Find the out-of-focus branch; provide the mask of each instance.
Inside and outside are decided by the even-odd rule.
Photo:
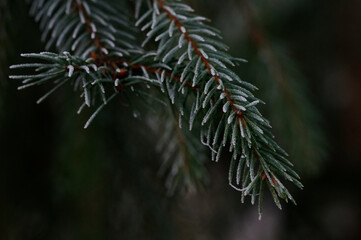
[[[273,94],[269,100],[274,109],[270,111],[271,118],[273,118],[273,122],[280,123],[275,125],[283,138],[295,160],[296,167],[305,172],[312,172],[318,168],[318,163],[323,154],[324,139],[323,134],[318,125],[318,121],[319,117],[303,86],[302,77],[298,74],[294,75],[293,66],[292,61],[283,59],[282,54],[277,51],[274,44],[267,35],[267,32],[263,29],[262,24],[257,17],[255,9],[257,7],[254,2],[247,0],[239,1],[239,5],[249,30],[249,38],[256,48],[259,54],[261,63],[262,61],[268,70],[270,79],[269,83],[271,88],[265,91],[271,92],[271,89],[276,89],[277,94]],[[284,108],[280,107],[280,103]]]

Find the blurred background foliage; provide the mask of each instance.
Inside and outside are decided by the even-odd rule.
[[[83,125],[90,113],[77,116],[78,96],[69,93],[71,86],[63,89],[40,105],[36,105],[36,99],[46,91],[46,86],[20,92],[16,90],[19,83],[8,79],[10,64],[21,62],[19,54],[23,52],[38,52],[43,50],[38,26],[28,14],[28,7],[23,0],[0,0],[0,239],[181,239],[245,239],[360,239],[361,229],[359,170],[361,163],[361,2],[357,0],[296,0],[292,1],[280,0],[190,0],[186,1],[201,14],[212,20],[212,24],[222,30],[225,42],[230,46],[233,55],[245,58],[249,61],[239,67],[239,75],[261,88],[257,93],[266,103],[262,110],[271,121],[278,141],[286,148],[300,173],[306,188],[302,191],[292,189],[299,206],[284,205],[284,210],[278,211],[267,195],[262,222],[257,220],[257,209],[249,203],[241,204],[239,194],[227,186],[226,177],[228,163],[224,160],[217,163],[206,161],[209,179],[205,188],[196,194],[177,194],[169,196],[164,185],[165,179],[158,175],[161,159],[154,139],[159,138],[142,117],[134,118],[132,110],[119,100],[113,101],[97,118],[88,130],[83,130]]]

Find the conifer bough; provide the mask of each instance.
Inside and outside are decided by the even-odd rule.
[[[56,49],[59,53],[46,52],[26,54],[21,54],[38,62],[14,65],[10,68],[35,68],[34,75],[14,75],[9,78],[24,80],[19,89],[47,83],[56,84],[53,88],[39,99],[39,103],[68,81],[81,91],[81,97],[85,102],[79,107],[78,114],[85,107],[98,106],[85,125],[85,129],[107,103],[118,95],[122,98],[136,96],[156,101],[168,107],[167,113],[173,117],[166,120],[167,122],[177,120],[181,129],[180,146],[184,151],[179,155],[166,157],[171,164],[168,180],[173,183],[168,186],[173,189],[182,184],[197,184],[202,178],[197,169],[202,169],[198,160],[200,154],[192,143],[200,134],[200,142],[211,150],[213,161],[219,161],[222,152],[228,149],[232,154],[229,170],[229,185],[241,193],[242,203],[246,196],[250,196],[252,204],[258,199],[259,213],[261,217],[264,185],[268,187],[277,206],[281,208],[279,198],[296,203],[280,179],[287,180],[302,188],[298,175],[292,169],[292,164],[287,158],[287,154],[274,140],[269,121],[262,116],[256,106],[263,102],[252,94],[258,88],[243,80],[230,69],[245,60],[230,56],[227,52],[228,48],[222,41],[218,30],[206,24],[207,19],[193,13],[193,9],[180,1],[147,0],[127,1],[123,0],[113,1],[79,0],[32,0],[30,12],[38,22],[43,33],[42,40],[46,41],[46,49]]]

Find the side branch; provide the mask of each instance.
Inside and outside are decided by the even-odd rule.
[[[73,1],[73,5],[74,5],[77,12],[78,13],[82,23],[84,23],[86,26],[87,31],[90,33],[91,37],[92,40],[93,38],[94,44],[98,50],[100,55],[103,56],[108,54],[108,51],[100,41],[99,35],[97,33],[97,29],[95,24],[90,20],[88,7],[85,7],[83,3],[78,3],[77,1]]]
[[[209,63],[207,59],[204,55],[199,49],[197,45],[193,39],[190,36],[186,29],[177,18],[177,17],[172,14],[168,9],[163,0],[158,0],[158,4],[160,7],[168,16],[174,23],[175,25],[181,33],[182,34],[184,34],[185,39],[190,43],[195,52],[201,59],[207,69],[215,80],[217,84],[217,85],[221,85],[221,82],[219,77]],[[234,106],[235,102],[231,99],[230,94],[227,89],[223,86],[222,92],[226,95],[226,98],[230,105],[233,111],[236,112],[238,118],[240,118],[243,126],[245,123],[243,116],[243,111],[242,111],[238,109]]]
[[[113,58],[106,55],[99,56],[92,51],[91,56],[94,60],[95,65],[98,67],[105,66],[109,69],[111,78],[115,82],[115,86],[119,92],[123,87],[121,81],[121,79],[126,77],[130,68],[135,70],[144,69],[149,73],[156,73],[161,75],[164,74],[164,76],[168,77],[175,81],[177,81],[181,84],[185,81],[179,76],[174,76],[168,71],[157,68],[152,68],[144,64],[133,64],[129,61],[124,58]],[[193,86],[190,82],[186,82],[186,86],[194,90],[200,89],[200,86]],[[78,67],[74,66],[74,70],[85,71]]]

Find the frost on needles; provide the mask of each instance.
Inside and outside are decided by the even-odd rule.
[[[180,1],[146,0],[131,1],[132,6],[126,1],[67,0],[33,0],[29,11],[39,23],[46,50],[55,48],[58,53],[48,52],[25,54],[21,56],[32,59],[37,62],[10,66],[13,68],[35,68],[34,75],[14,75],[9,78],[24,80],[19,89],[51,82],[55,86],[37,102],[42,101],[57,89],[66,83],[72,83],[76,90],[80,90],[83,103],[78,110],[79,114],[83,108],[96,106],[94,112],[85,125],[86,129],[96,116],[114,97],[136,96],[158,102],[166,116],[165,123],[169,124],[169,135],[164,139],[173,139],[171,144],[162,146],[165,152],[173,151],[178,154],[167,154],[164,160],[168,165],[167,187],[173,191],[178,187],[197,185],[204,177],[204,168],[200,159],[204,156],[197,144],[203,144],[209,148],[212,156],[212,161],[219,161],[223,152],[228,150],[231,154],[228,178],[230,186],[241,193],[242,203],[246,196],[250,196],[252,204],[257,200],[261,217],[264,187],[267,186],[277,206],[281,208],[279,198],[296,203],[282,181],[287,180],[302,188],[298,175],[294,171],[286,153],[274,140],[269,121],[262,116],[257,107],[262,101],[253,95],[255,86],[241,79],[231,70],[244,60],[230,56],[227,52],[228,48],[222,41],[218,30],[206,24],[207,19],[195,14],[193,9]],[[172,138],[170,134],[177,134],[177,138]]]

